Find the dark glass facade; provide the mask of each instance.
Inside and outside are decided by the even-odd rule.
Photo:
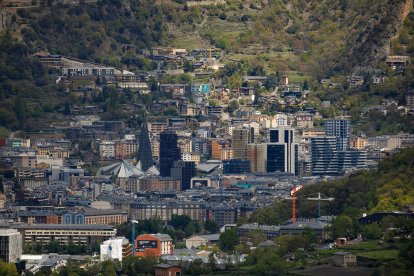
[[[267,157],[266,168],[267,172],[285,172],[285,165],[286,145],[284,144],[268,144],[267,147]]]
[[[367,155],[366,151],[347,150],[339,151],[337,149],[337,137],[327,136],[322,137],[318,137],[312,138],[312,175],[338,175],[343,174],[346,170],[355,168],[360,169],[366,167]]]
[[[223,173],[226,174],[246,174],[250,172],[250,161],[248,160],[238,160],[235,159],[231,160],[227,160],[223,161]]]
[[[191,189],[191,178],[195,176],[196,175],[196,171],[195,162],[179,161],[175,161],[174,164],[173,168],[171,168],[171,176],[173,177],[181,180],[181,190]]]
[[[160,158],[159,156],[160,164],[160,175],[164,177],[171,176],[171,169],[174,165],[174,162],[180,160],[180,150],[177,144],[177,134],[169,131],[165,131],[160,134]]]

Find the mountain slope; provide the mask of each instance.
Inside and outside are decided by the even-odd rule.
[[[405,17],[412,8],[412,0],[333,0],[311,1],[298,0],[288,1],[231,1],[215,6],[202,6],[188,7],[180,1],[104,0],[84,5],[64,5],[18,10],[16,19],[19,32],[29,47],[36,51],[42,50],[119,66],[123,44],[134,44],[139,49],[165,45],[175,45],[186,48],[206,47],[211,43],[226,50],[233,59],[250,58],[264,59],[270,71],[306,71],[319,78],[339,72],[349,72],[365,68],[372,69],[389,54],[391,38],[397,35]],[[262,53],[263,57],[258,57],[257,53]]]

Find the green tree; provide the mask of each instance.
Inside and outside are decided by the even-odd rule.
[[[311,228],[307,227],[306,227],[301,234],[301,236],[305,238],[308,242],[309,244],[313,244],[317,242],[317,237],[315,233]]]
[[[341,215],[334,219],[330,228],[332,235],[334,239],[341,237],[352,238],[355,236],[354,229],[354,225],[353,221],[349,216]]]
[[[247,238],[252,242],[254,246],[258,246],[258,244],[266,240],[266,238],[261,230],[257,229],[258,230],[252,230],[247,233]]]
[[[0,275],[3,276],[18,276],[19,274],[17,271],[15,264],[11,263],[7,263],[0,259]]]
[[[171,106],[169,107],[164,111],[164,115],[167,116],[178,116],[178,111],[176,107]]]
[[[192,72],[194,71],[194,66],[192,62],[187,60],[186,60],[183,65],[183,69],[185,73]]]
[[[214,234],[218,233],[219,229],[219,228],[218,224],[215,221],[207,220],[204,223],[204,229],[209,232],[209,233]]]
[[[202,275],[209,271],[205,268],[205,266],[202,260],[200,259],[195,259],[186,270],[186,274],[193,275]]]
[[[239,244],[240,240],[239,241],[239,237],[235,229],[229,229],[231,230],[226,230],[226,231],[220,234],[219,241],[219,245],[220,249],[227,252],[230,251],[234,250],[235,246]]]
[[[309,89],[309,86],[307,81],[306,78],[303,84],[302,88],[304,91]]]
[[[18,95],[15,100],[14,109],[16,116],[17,120],[18,119],[20,126],[22,126],[24,125],[27,114],[27,109],[26,104],[21,95]]]
[[[129,256],[122,259],[122,272],[126,275],[139,275],[143,273],[146,274],[154,274],[154,266],[157,262],[157,259],[154,257],[148,257],[140,258],[133,256]]]
[[[112,276],[116,276],[118,274],[116,273],[117,269],[116,264],[112,261],[104,261],[102,264],[103,269],[102,270],[104,271],[102,271],[104,275]]]
[[[177,215],[173,214],[169,223],[171,225],[176,229],[179,229],[183,230],[190,224],[191,220],[191,219],[189,216],[185,215]]]
[[[362,237],[367,240],[373,240],[380,239],[383,235],[383,233],[379,225],[375,223],[371,223],[373,224],[364,225],[362,228]]]
[[[228,78],[227,85],[229,88],[234,89],[239,88],[241,84],[241,78],[240,74],[236,72],[232,76]]]
[[[235,111],[239,108],[239,102],[236,100],[232,100],[228,105],[228,112],[232,114]]]

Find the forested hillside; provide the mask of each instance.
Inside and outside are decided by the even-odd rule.
[[[389,51],[391,38],[397,35],[404,18],[403,11],[412,7],[412,0],[388,0],[374,1],[334,0],[312,1],[297,0],[291,1],[241,1],[231,0],[216,6],[202,6],[188,7],[180,1],[103,0],[85,5],[60,5],[27,9],[19,9],[16,15],[16,35],[23,38],[24,42],[35,51],[41,50],[121,66],[122,44],[134,44],[138,50],[163,45],[177,45],[184,48],[191,48],[212,43],[234,54],[233,58],[250,57],[248,49],[253,47],[255,54],[262,53],[265,60],[269,59],[270,70],[303,70],[319,78],[339,73],[345,73],[361,68],[375,68],[379,62],[384,60]]]
[[[19,129],[40,129],[47,126],[46,120],[36,120],[42,116],[51,121],[60,117],[68,105],[85,101],[63,92],[63,87],[54,83],[60,72],[43,66],[30,56],[41,51],[97,62],[134,71],[156,69],[156,64],[141,55],[142,50],[162,46],[172,46],[190,49],[214,46],[221,48],[226,52],[223,61],[229,65],[213,76],[233,88],[240,84],[240,76],[244,74],[260,75],[282,73],[298,76],[297,81],[312,80],[311,89],[316,91],[309,96],[308,103],[317,108],[321,101],[329,100],[337,111],[321,110],[326,117],[345,114],[353,116],[353,120],[373,134],[388,132],[390,126],[388,117],[374,125],[373,121],[360,122],[361,109],[368,104],[379,104],[383,98],[392,99],[404,105],[405,96],[414,86],[412,79],[414,67],[408,67],[405,76],[392,77],[385,83],[374,87],[369,84],[370,71],[358,71],[362,68],[377,68],[388,71],[384,61],[387,54],[406,54],[412,57],[414,40],[413,25],[412,0],[329,0],[315,1],[295,0],[249,1],[229,0],[222,4],[207,6],[187,6],[184,1],[100,0],[95,3],[81,1],[77,3],[63,5],[48,1],[54,5],[8,10],[13,14],[11,27],[0,32],[0,125],[12,130]],[[346,75],[354,72],[360,73],[367,79],[366,85],[359,90],[346,90]],[[344,86],[328,92],[318,88],[318,80],[330,77]],[[411,131],[410,117],[402,118],[397,116],[403,126],[394,128],[391,132]],[[135,52],[123,52],[123,45],[134,45]]]
[[[97,62],[101,62],[115,66],[121,66],[120,59],[122,55],[122,44],[134,44],[138,53],[143,49],[147,49],[165,44],[168,38],[167,24],[172,21],[179,28],[181,24],[189,23],[200,20],[198,14],[189,10],[184,10],[184,6],[171,2],[166,2],[160,5],[153,1],[131,0],[127,1],[111,0],[102,0],[94,4],[65,6],[61,5],[31,9],[20,9],[17,14],[20,19],[22,36],[25,43],[34,51],[48,51],[55,54],[59,54]]]
[[[361,216],[364,213],[369,213],[377,211],[400,211],[408,208],[408,206],[414,204],[414,148],[408,148],[380,162],[377,169],[362,171],[357,172],[347,177],[337,180],[324,182],[306,187],[298,192],[298,216],[303,217],[316,217],[318,213],[316,201],[306,201],[307,196],[319,192],[329,197],[334,197],[334,202],[321,202],[321,215],[328,214],[336,215],[345,214],[355,217]],[[261,209],[253,216],[256,221],[269,224],[274,223],[280,223],[290,218],[290,201],[283,201],[276,204],[272,207]]]

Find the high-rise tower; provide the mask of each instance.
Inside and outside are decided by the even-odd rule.
[[[350,137],[350,127],[351,125],[350,120],[342,119],[338,120],[329,120],[325,122],[325,128],[326,136],[332,136],[337,137],[337,140],[336,145],[338,151],[344,151],[348,150],[348,148]]]
[[[176,143],[178,138],[176,133],[171,131],[166,130],[160,134],[160,176],[171,176],[171,169],[174,165],[174,161],[180,160],[180,150]]]
[[[146,171],[151,168],[154,164],[152,152],[151,145],[149,137],[149,133],[146,120],[144,117],[144,121],[141,126],[141,131],[139,139],[139,148],[136,157],[137,161],[140,162],[141,170],[145,172]]]
[[[291,173],[296,175],[299,173],[298,166],[298,145],[295,141],[294,134],[294,129],[290,128],[280,127],[282,128],[270,129],[269,134],[269,139],[270,143],[267,145],[266,154],[267,158],[266,163],[266,168],[267,172],[273,172],[278,171]]]
[[[248,159],[248,144],[250,144],[254,143],[254,129],[252,128],[248,128],[244,127],[242,128],[234,129],[232,132],[232,140],[233,158],[243,160]]]

